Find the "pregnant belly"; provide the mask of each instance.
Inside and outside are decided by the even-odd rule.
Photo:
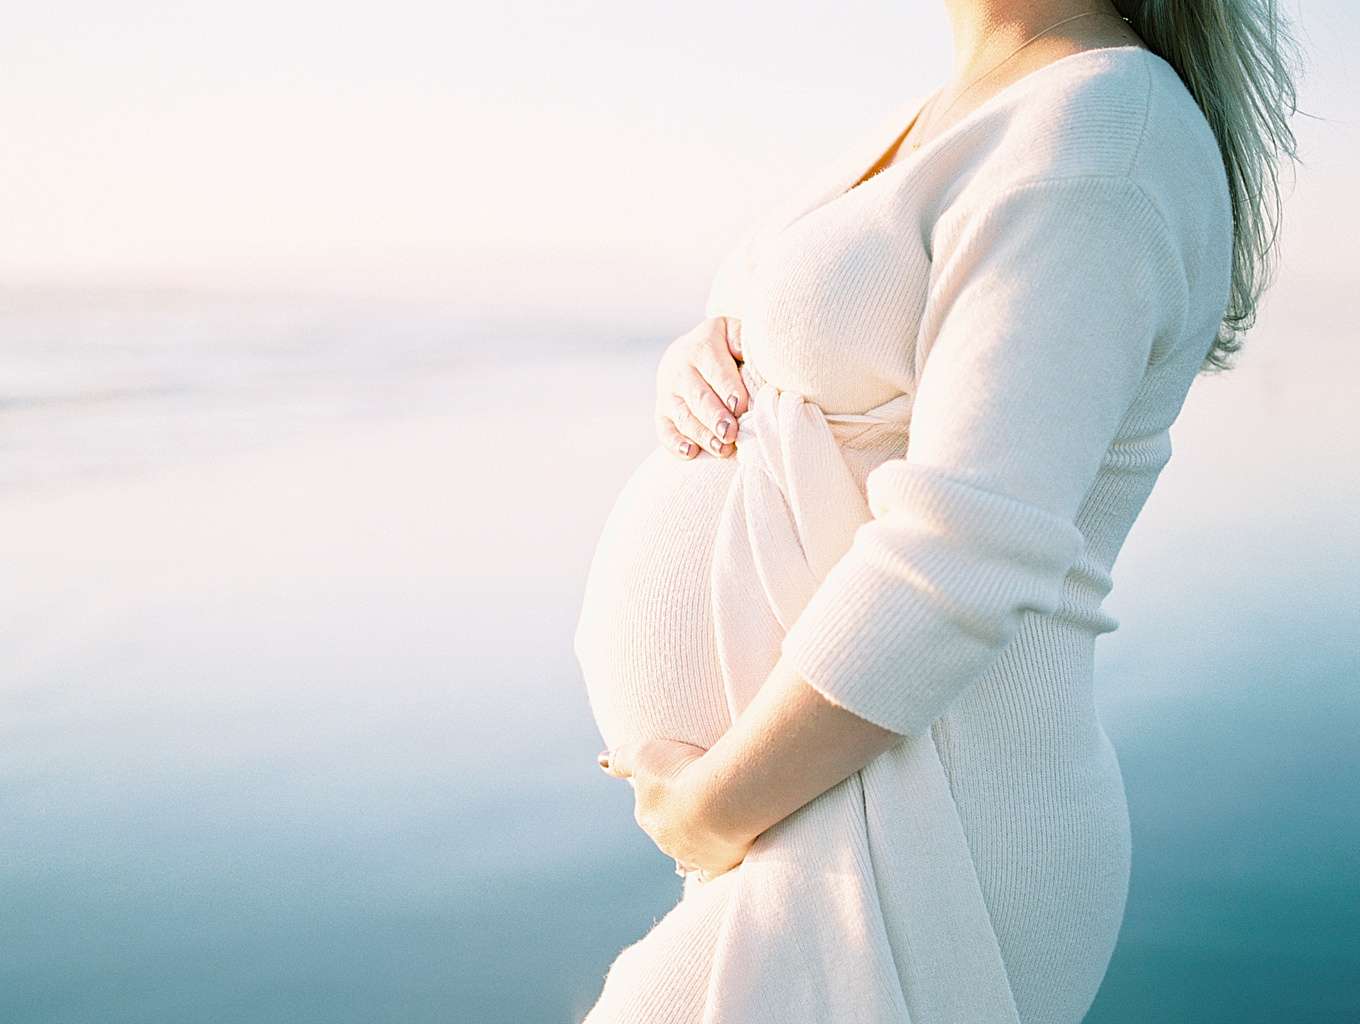
[[[710,576],[718,517],[736,469],[735,458],[721,459],[705,452],[686,462],[657,447],[629,477],[608,515],[591,562],[573,643],[597,726],[607,746],[658,736],[709,747],[727,729],[729,718],[717,653],[710,601]]]

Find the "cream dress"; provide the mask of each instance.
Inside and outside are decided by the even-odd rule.
[[[710,747],[754,694],[781,652],[827,697],[904,736],[899,744],[763,834],[740,866],[707,883],[688,876],[680,902],[613,962],[587,1024],[889,1024],[1078,1024],[1095,996],[1116,942],[1130,874],[1129,818],[1119,766],[1092,697],[1095,638],[1118,625],[1102,608],[1116,554],[1170,453],[1169,431],[1227,304],[1232,234],[1226,180],[1211,132],[1171,66],[1144,49],[1123,45],[1069,55],[1011,84],[910,156],[847,192],[919,111],[919,96],[735,246],[714,277],[705,312],[741,318],[751,409],[740,418],[736,457],[681,460],[658,447],[630,476],[606,521],[590,570],[574,642],[592,710],[607,746],[656,735]]]

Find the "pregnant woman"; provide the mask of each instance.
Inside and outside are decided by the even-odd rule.
[[[611,964],[588,1024],[1077,1024],[1091,1004],[1115,946],[1130,877],[1130,828],[1120,767],[1093,703],[1094,640],[1118,625],[1102,608],[1118,551],[1171,453],[1169,430],[1198,371],[1224,367],[1253,317],[1273,239],[1265,205],[1280,149],[1291,153],[1288,37],[1266,1],[947,0],[960,75],[928,97],[915,98],[744,238],[717,269],[702,324],[671,346],[659,365],[659,425],[665,442],[631,476],[608,517],[590,570],[574,643],[611,773],[633,785],[637,820],[685,877],[680,901]]]

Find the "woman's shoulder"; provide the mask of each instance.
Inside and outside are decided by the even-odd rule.
[[[1104,187],[1130,204],[1154,206],[1190,272],[1218,271],[1231,254],[1232,208],[1225,166],[1209,121],[1172,65],[1154,51],[1132,46],[1084,52],[1041,69],[979,120],[977,132],[961,146],[951,186],[942,198],[937,227],[946,230],[1019,187],[1093,178],[1092,187]],[[1055,188],[1050,192],[1058,203],[1071,191]]]
[[[1194,190],[1200,198],[1217,190],[1226,198],[1226,180],[1214,133],[1201,109],[1171,64],[1151,49],[1129,46],[1077,52],[1040,68],[998,95],[960,148],[960,179],[977,186],[976,191],[1004,188],[1027,181],[1069,177],[1102,176],[1130,179],[1151,192]]]

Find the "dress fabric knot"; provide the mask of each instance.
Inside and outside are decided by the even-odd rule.
[[[704,1024],[798,1024],[833,1020],[872,1024],[1019,1024],[1015,1002],[963,828],[931,733],[905,738],[858,771],[760,835],[741,864],[713,880],[686,879],[684,899],[723,900],[703,1019]],[[738,419],[735,471],[721,511],[710,579],[717,646],[728,709],[734,719],[752,699],[778,660],[784,635],[871,512],[841,448],[876,432],[908,432],[913,396],[904,394],[860,414],[826,413],[799,394],[770,385],[747,363],[742,368],[752,392],[751,408]]]

